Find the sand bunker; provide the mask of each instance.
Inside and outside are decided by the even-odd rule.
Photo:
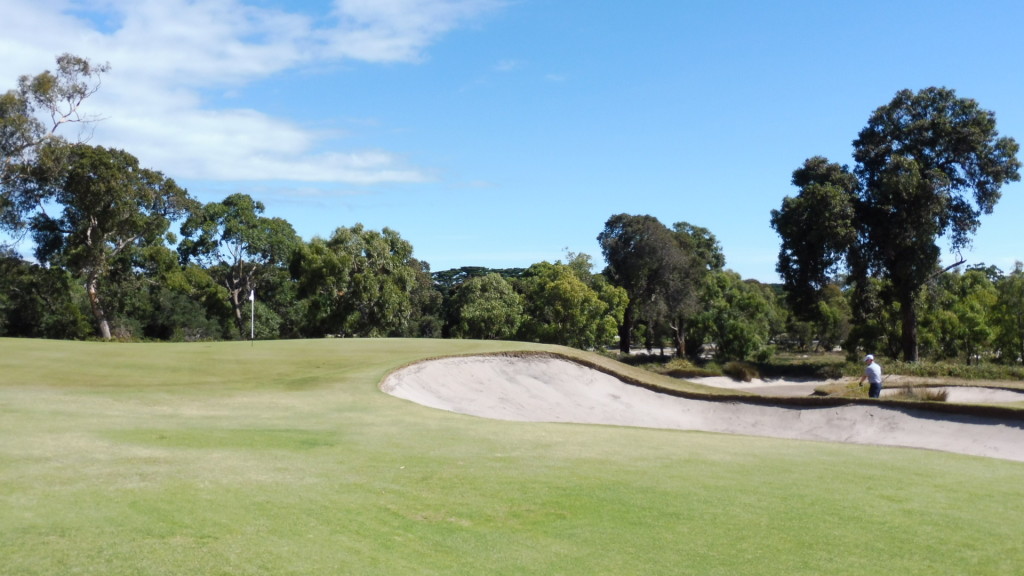
[[[536,422],[568,422],[703,431],[796,439],[923,448],[1020,461],[1024,461],[1024,422],[944,414],[872,404],[823,407],[785,407],[679,398],[630,385],[614,377],[566,360],[550,357],[518,357],[480,356],[450,358],[423,362],[392,373],[382,384],[384,392],[433,408],[493,419]]]

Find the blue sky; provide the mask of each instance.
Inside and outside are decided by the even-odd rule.
[[[796,191],[789,182],[793,170],[814,154],[851,165],[851,143],[874,109],[887,103],[899,89],[946,86],[996,112],[1000,133],[1024,142],[1023,3],[1012,1],[791,1],[363,0],[6,0],[0,47],[0,88],[13,88],[19,75],[52,68],[54,56],[65,51],[112,65],[87,110],[105,119],[94,126],[91,143],[125,149],[208,203],[240,191],[266,203],[266,215],[286,218],[306,240],[353,224],[397,230],[434,271],[463,266],[518,267],[565,258],[565,250],[591,255],[598,269],[603,263],[596,237],[613,213],[651,214],[667,225],[682,221],[707,228],[720,240],[729,268],[746,277],[774,283],[779,240],[769,225],[770,212]],[[1019,227],[1024,213],[1024,185],[1014,182],[982,226],[965,258],[1010,270],[1024,255]]]

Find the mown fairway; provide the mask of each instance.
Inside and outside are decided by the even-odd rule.
[[[0,574],[21,575],[330,575],[481,574],[496,575],[973,574],[1014,574],[1024,562],[1024,464],[936,452],[600,426],[498,422],[432,410],[384,395],[376,385],[389,370],[419,358],[503,350],[556,348],[511,343],[426,340],[331,340],[246,343],[112,344],[0,339]]]

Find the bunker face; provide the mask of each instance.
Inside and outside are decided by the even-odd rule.
[[[566,422],[703,431],[797,439],[913,447],[1024,461],[1024,424],[975,417],[940,415],[891,407],[857,405],[815,408],[789,408],[687,399],[661,394],[627,384],[612,376],[565,360],[547,357],[518,358],[482,356],[434,360],[410,366],[389,376],[381,386],[385,392],[429,407],[492,419],[537,422]]]

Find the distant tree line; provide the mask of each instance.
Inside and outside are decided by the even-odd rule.
[[[1024,353],[1024,271],[1019,263],[1008,275],[993,267],[941,270],[928,241],[950,228],[959,247],[998,197],[998,184],[1016,178],[1015,143],[994,139],[994,127],[983,126],[969,140],[993,156],[940,174],[957,156],[914,165],[907,145],[886,164],[863,152],[864,164],[854,172],[816,156],[793,174],[800,194],[772,213],[772,224],[784,240],[779,262],[784,285],[764,285],[728,270],[720,245],[710,230],[682,221],[667,227],[651,215],[613,214],[597,237],[607,267],[596,272],[590,255],[567,252],[564,260],[511,269],[468,267],[432,272],[395,229],[369,230],[360,224],[338,227],[330,236],[304,241],[287,221],[265,214],[265,205],[243,193],[203,205],[161,172],[145,168],[129,152],[65,140],[59,128],[92,120],[79,110],[109,67],[67,54],[58,57],[56,71],[19,78],[18,86],[0,97],[0,227],[11,240],[0,247],[0,336],[70,339],[197,340],[360,337],[512,339],[559,344],[585,349],[616,348],[625,353],[638,348],[694,358],[712,356],[719,360],[768,360],[778,349],[832,349],[837,346],[894,355],[906,351],[908,318],[914,322],[915,348],[928,358],[1019,362]],[[903,227],[921,225],[882,215],[883,205],[894,215],[910,211],[927,224],[910,241],[875,220]],[[984,188],[973,212],[952,194],[972,186]],[[961,102],[939,92],[937,108],[956,111]],[[913,263],[888,254],[910,248],[924,250]],[[30,261],[15,249],[27,237],[35,247]],[[968,145],[956,142],[955,151],[962,154]]]

